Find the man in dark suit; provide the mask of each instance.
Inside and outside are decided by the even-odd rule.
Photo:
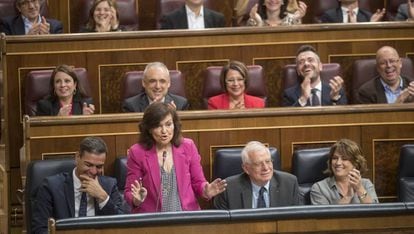
[[[358,91],[358,102],[364,104],[387,103],[405,103],[414,102],[414,82],[413,77],[409,78],[401,76],[402,62],[397,51],[393,47],[387,46],[383,46],[376,52],[376,67],[379,75],[373,79],[368,81],[361,86]]]
[[[217,209],[243,209],[288,206],[299,204],[299,198],[298,183],[295,176],[285,172],[273,170],[273,164],[269,149],[261,143],[256,141],[250,141],[241,152],[243,173],[226,178],[227,184],[226,190],[214,198],[214,207]]]
[[[334,9],[327,10],[321,17],[321,23],[345,23],[368,22],[377,22],[381,20],[385,13],[385,8],[381,10],[378,9],[374,14],[366,10],[359,8],[359,4],[358,0],[339,0],[339,7]]]
[[[347,104],[347,100],[343,87],[344,80],[339,76],[333,77],[328,83],[321,80],[320,73],[322,70],[322,64],[318,55],[313,47],[308,45],[299,47],[296,58],[296,68],[298,76],[302,79],[301,83],[284,90],[282,106],[309,106],[340,105]]]
[[[62,173],[45,178],[41,185],[39,186],[33,206],[33,216],[32,221],[32,233],[47,233],[48,227],[48,218],[60,219],[67,218],[84,216],[105,215],[114,215],[123,213],[121,207],[122,203],[122,199],[117,188],[117,183],[115,179],[110,177],[102,176],[105,161],[106,157],[107,147],[105,143],[101,138],[93,137],[87,137],[81,142],[79,151],[76,156],[76,166],[72,173]]]
[[[412,21],[414,17],[414,2],[413,4],[412,0],[407,0],[407,3],[401,4],[400,5],[398,9],[397,15],[395,16],[394,20],[399,21],[403,21],[408,20]]]
[[[162,17],[161,22],[161,29],[195,29],[210,28],[225,27],[225,20],[224,15],[218,12],[208,9],[203,6],[203,0],[186,0],[185,5],[178,9]]]
[[[158,62],[154,62],[147,65],[144,71],[144,77],[142,81],[142,85],[146,91],[144,92],[129,98],[124,101],[122,105],[122,110],[125,112],[144,112],[144,111],[148,105],[154,102],[162,102],[166,103],[171,104],[171,106],[178,110],[187,110],[189,106],[187,99],[183,97],[169,93],[168,90],[171,84],[169,72],[168,68],[162,63]]]
[[[53,19],[47,19],[43,16],[40,15],[40,0],[16,0],[15,4],[20,14],[16,16],[11,16],[0,19],[0,32],[3,32],[7,35],[31,35],[50,34],[63,33],[63,27],[61,22]]]

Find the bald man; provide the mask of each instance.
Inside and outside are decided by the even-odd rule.
[[[393,47],[385,46],[379,49],[376,54],[376,66],[379,76],[378,76],[362,85],[358,91],[358,102],[362,104],[389,103],[403,103],[414,102],[414,83],[413,78],[402,77],[401,75],[402,61],[397,51]]]

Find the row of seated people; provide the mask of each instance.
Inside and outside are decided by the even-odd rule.
[[[26,95],[25,100],[26,114],[43,116],[93,114],[95,110],[92,100],[88,95],[90,91],[85,69],[77,69],[78,75],[68,66],[60,66],[50,75],[50,71],[34,71],[29,73],[26,85]],[[377,59],[355,61],[355,70],[352,84],[353,98],[358,103],[370,104],[377,103],[397,103],[414,102],[414,80],[412,60],[400,58],[396,50],[388,46],[379,49],[377,53]],[[339,75],[340,71],[340,64],[322,64],[314,48],[305,44],[297,52],[297,65],[287,65],[284,70],[284,83],[283,106],[311,106],[342,105],[348,103],[343,85],[344,81]],[[229,109],[262,108],[266,106],[266,87],[261,66],[255,65],[246,67],[242,62],[232,61],[223,67],[208,67],[205,73],[203,96],[205,107],[209,109]],[[143,112],[150,103],[160,101],[172,104],[177,110],[187,110],[189,105],[185,97],[184,84],[180,71],[169,71],[165,65],[159,62],[149,63],[143,72],[139,71],[126,72],[122,94],[123,103],[122,108],[124,112]]]
[[[76,7],[78,16],[74,17],[80,25],[74,27],[72,32],[102,32],[134,30],[138,29],[137,1],[133,0],[81,0]],[[235,25],[264,26],[270,26],[300,24],[307,11],[307,7],[304,2],[295,0],[237,0],[235,7]],[[45,18],[48,13],[46,0],[6,0],[3,4],[3,17],[0,24],[0,31],[10,35],[38,34],[63,33],[63,27],[60,21]],[[157,9],[157,28],[166,29],[192,29],[226,27],[224,14],[209,9],[205,7],[213,4],[200,0],[170,0],[168,1],[159,1]],[[381,21],[384,17],[387,9],[378,10],[373,14],[369,11],[370,7],[369,1],[354,0],[340,1],[317,1],[315,21],[319,23],[372,22]],[[389,4],[388,12],[395,12],[398,7],[398,14],[394,17],[395,13],[388,13],[387,19],[400,20],[412,19],[414,7],[410,0],[399,0]],[[4,16],[14,12],[9,18]]]
[[[350,139],[341,139],[329,148],[296,151],[293,156],[292,171],[295,175],[280,170],[280,159],[276,149],[267,147],[258,141],[248,142],[244,148],[227,151],[218,151],[214,163],[213,182],[206,181],[200,161],[201,157],[192,139],[182,137],[179,118],[176,111],[167,104],[158,102],[152,104],[145,110],[143,118],[139,125],[140,136],[137,143],[129,148],[127,157],[121,158],[119,162],[120,169],[116,173],[119,181],[103,175],[107,149],[105,142],[99,137],[88,137],[82,140],[76,158],[76,168],[73,160],[63,165],[60,160],[32,162],[28,167],[26,186],[27,221],[32,222],[28,232],[39,233],[47,230],[47,221],[51,216],[55,219],[100,215],[111,215],[125,213],[123,206],[124,202],[119,190],[124,190],[124,198],[131,213],[181,211],[201,210],[196,198],[213,199],[214,209],[245,209],[301,205],[302,204],[326,205],[333,204],[370,204],[379,202],[372,181],[362,177],[367,169],[367,163],[358,145]],[[400,188],[406,199],[413,201],[413,174],[411,168],[414,162],[414,145],[408,145],[401,150],[402,154],[399,171],[400,181]]]

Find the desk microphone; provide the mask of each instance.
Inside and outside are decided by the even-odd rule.
[[[158,208],[159,204],[159,200],[162,196],[162,178],[161,176],[161,181],[157,197],[156,204],[156,209],[154,209],[158,212],[159,206]],[[165,161],[166,161],[167,153],[166,151],[163,151],[162,158],[162,165],[160,171],[164,169]]]

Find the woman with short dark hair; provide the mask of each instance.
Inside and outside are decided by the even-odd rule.
[[[200,163],[201,158],[194,143],[191,139],[182,137],[181,132],[181,123],[174,108],[167,104],[159,102],[155,102],[148,106],[144,113],[142,121],[139,125],[140,134],[138,143],[131,146],[128,152],[128,157],[127,166],[128,170],[125,188],[125,199],[131,205],[133,213],[145,212],[172,211],[188,211],[201,209],[196,198],[201,197],[209,199],[224,191],[227,184],[225,180],[217,179],[210,183],[207,182],[204,176],[202,167]]]

